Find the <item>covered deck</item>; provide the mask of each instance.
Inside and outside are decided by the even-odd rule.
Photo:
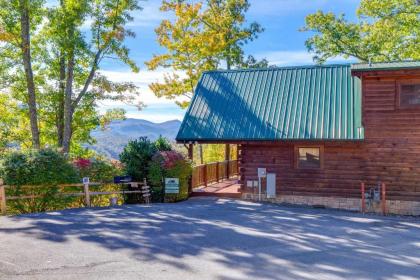
[[[238,160],[230,160],[228,159],[221,162],[214,162],[206,164],[202,164],[194,167],[191,184],[191,196],[212,196],[225,197],[240,198],[241,196],[240,185],[238,181]]]

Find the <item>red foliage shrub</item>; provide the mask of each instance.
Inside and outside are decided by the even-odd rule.
[[[84,169],[90,167],[91,163],[91,160],[89,159],[79,158],[75,160],[74,160],[73,164],[79,169]]]
[[[175,166],[178,161],[184,160],[183,155],[178,152],[174,151],[161,151],[163,152],[158,152],[153,156],[153,160],[159,160],[161,163],[162,168],[167,169],[169,169]]]

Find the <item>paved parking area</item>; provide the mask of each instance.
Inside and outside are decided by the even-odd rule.
[[[195,198],[182,203],[147,206],[135,205],[116,208],[88,209],[76,209],[40,214],[11,217],[0,217],[0,279],[183,279],[219,279],[223,280],[254,279],[420,279],[420,218],[383,217],[328,210],[291,207],[254,203],[237,200],[206,198]]]

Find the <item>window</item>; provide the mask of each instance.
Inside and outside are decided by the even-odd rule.
[[[399,107],[402,108],[420,108],[420,83],[416,83],[418,84],[402,84],[400,85],[399,98]]]
[[[297,147],[295,148],[296,158],[296,168],[303,169],[318,169],[322,168],[322,147]]]

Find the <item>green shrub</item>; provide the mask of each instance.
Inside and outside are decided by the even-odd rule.
[[[26,153],[16,152],[7,155],[3,161],[1,167],[1,176],[4,180],[5,184],[13,186],[7,189],[7,196],[32,196],[33,198],[14,200],[8,201],[8,206],[9,212],[13,214],[20,213],[27,213],[52,210],[64,208],[70,203],[74,202],[78,198],[58,196],[60,190],[58,184],[79,182],[79,178],[77,172],[72,164],[71,165],[62,154],[54,150],[46,149],[44,150],[34,151]]]
[[[189,180],[192,174],[192,167],[190,162],[185,160],[180,160],[176,162],[174,166],[166,170],[165,174],[167,178],[179,178],[180,188],[179,194],[166,194],[165,196],[165,200],[168,201],[179,201],[184,200],[188,198],[188,194]]]
[[[25,185],[50,185],[74,182],[78,182],[79,178],[76,170],[73,165],[69,163],[65,157],[59,152],[49,149],[43,149],[45,150],[33,151],[27,153],[15,152],[7,155],[3,161],[1,171],[1,176],[6,184],[18,186]]]
[[[114,164],[111,161],[100,158],[96,158],[86,159],[80,158],[73,161],[73,163],[77,170],[80,178],[89,177],[90,181],[93,182],[108,183],[113,181],[114,176],[121,175],[122,171]]]
[[[125,146],[123,151],[120,155],[120,160],[124,165],[124,170],[126,174],[130,176],[136,181],[141,181],[145,178],[147,178],[148,170],[148,166],[150,162],[153,155],[157,150],[154,144],[146,137],[141,137],[137,140],[131,141]]]
[[[165,138],[161,136],[159,136],[159,137],[154,143],[155,146],[158,151],[170,151],[172,150],[172,146],[170,142]]]
[[[149,173],[148,180],[152,187],[152,197],[156,200],[160,201],[164,200],[169,202],[173,202],[188,199],[188,194],[189,178],[191,177],[192,171],[191,163],[183,158],[182,154],[175,151],[164,151],[164,152],[155,153],[149,166]],[[164,194],[164,178],[179,178],[180,184],[180,189],[179,194]]]
[[[152,202],[163,202],[164,200],[163,186],[164,186],[163,182],[165,174],[164,169],[161,165],[162,164],[158,161],[154,160],[150,162],[149,166],[148,183],[151,188],[151,196]]]

